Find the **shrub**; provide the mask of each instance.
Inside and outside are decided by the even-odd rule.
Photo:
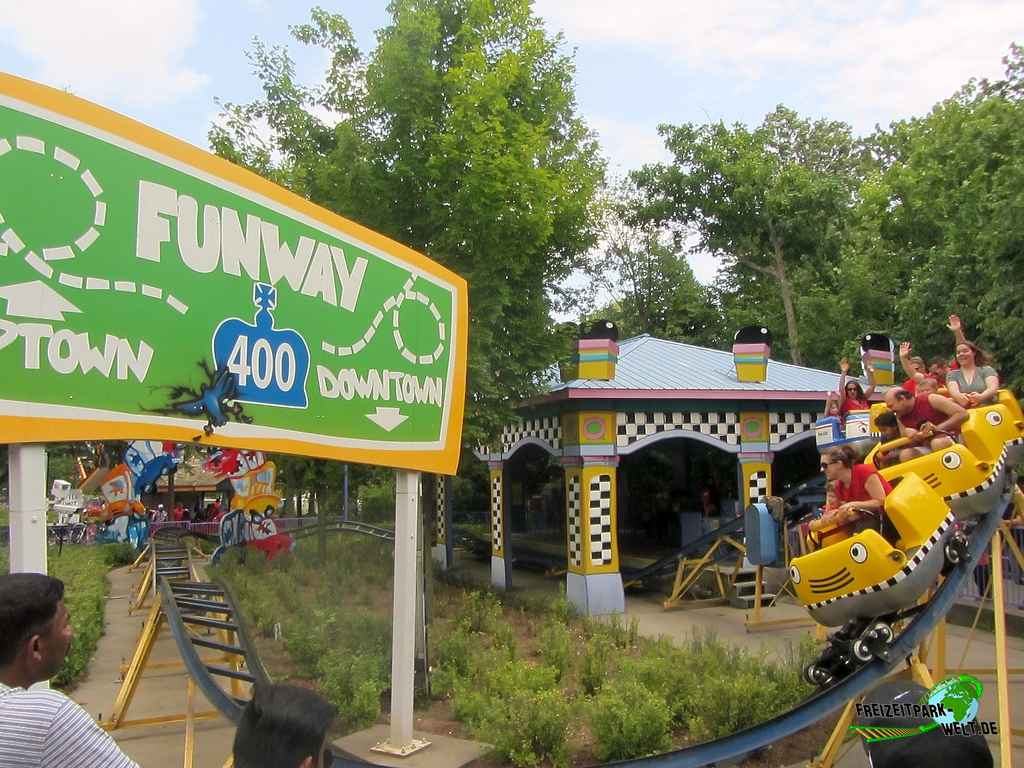
[[[64,601],[70,613],[75,639],[61,668],[51,681],[55,687],[66,687],[73,684],[84,672],[103,632],[105,599],[108,589],[106,574],[108,570],[103,551],[98,547],[64,547],[59,555],[52,548],[49,554],[49,573],[65,582],[65,594]]]
[[[126,542],[102,545],[101,549],[105,564],[110,568],[119,567],[133,564],[138,556],[138,553],[130,543]]]
[[[600,690],[609,674],[613,671],[616,665],[617,655],[613,645],[605,636],[594,636],[587,644],[581,662],[579,674],[579,679],[584,692],[588,694],[593,694]]]
[[[493,744],[497,754],[519,768],[536,765],[546,760],[556,767],[565,766],[568,761],[567,733],[569,720],[569,704],[560,691],[550,689],[533,692],[519,690],[505,701],[496,704],[490,716],[479,730],[478,735]]]
[[[539,648],[540,654],[545,663],[557,671],[559,679],[564,676],[570,665],[572,658],[572,637],[568,628],[559,621],[548,620],[542,628],[539,634]]]
[[[465,598],[457,616],[459,622],[464,624],[469,631],[494,634],[507,625],[504,620],[501,604],[497,597],[488,592],[478,591],[472,591]]]
[[[388,686],[383,671],[385,657],[363,654],[354,654],[346,650],[330,650],[319,660],[318,675],[321,692],[338,708],[340,721],[355,728],[364,728],[376,721],[380,714],[380,695]]]
[[[671,745],[669,728],[671,716],[668,706],[660,695],[650,691],[638,682],[631,680],[625,680],[614,686],[605,686],[595,699],[591,708],[591,727],[595,741],[595,756],[602,761],[617,760],[648,755],[666,751]]]

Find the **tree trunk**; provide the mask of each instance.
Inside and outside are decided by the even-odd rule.
[[[774,273],[778,281],[786,318],[788,337],[789,335],[792,362],[797,365],[803,365],[799,341],[797,322],[793,298],[792,287],[789,283],[787,278],[783,256],[783,247],[781,241],[773,238],[774,255],[773,260]]]
[[[169,496],[168,505],[168,510],[173,510],[176,505],[176,499],[175,482],[176,470],[172,470],[168,475],[168,492]]]

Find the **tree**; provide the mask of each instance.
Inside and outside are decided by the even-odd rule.
[[[1024,50],[1013,45],[1006,60],[1006,78],[997,82],[970,81],[953,96],[937,105],[927,116],[902,121],[873,137],[873,143],[885,166],[861,195],[865,222],[870,224],[881,262],[887,262],[898,289],[894,298],[900,325],[923,354],[951,354],[950,336],[942,329],[948,313],[961,314],[971,335],[980,334],[982,343],[993,349],[1010,384],[1024,386],[1024,313],[1020,301],[1020,276],[1024,263],[1024,113]]]
[[[803,364],[793,271],[802,268],[812,277],[835,266],[856,190],[858,155],[847,124],[821,120],[812,123],[781,105],[753,131],[742,125],[663,125],[658,128],[674,158],[673,164],[647,166],[632,175],[634,180],[651,198],[642,215],[646,220],[672,224],[680,238],[693,231],[698,237],[698,248],[722,258],[729,287],[741,289],[767,277],[776,288],[783,308],[789,352],[794,363]]]
[[[622,338],[645,332],[660,338],[702,344],[715,344],[721,342],[721,319],[712,295],[697,282],[684,254],[667,231],[650,222],[638,222],[636,214],[644,205],[638,191],[625,183],[615,190],[607,206],[602,254],[590,268],[591,276],[612,300],[608,305],[594,312],[592,316],[615,320]]]
[[[211,130],[211,144],[221,155],[250,166],[317,202],[423,252],[468,279],[470,293],[469,388],[465,442],[472,446],[494,435],[508,419],[513,403],[536,392],[535,372],[552,362],[558,344],[548,316],[559,299],[559,286],[597,240],[593,199],[605,171],[595,138],[577,113],[573,89],[574,64],[562,51],[563,39],[547,33],[528,0],[394,0],[389,6],[392,22],[378,33],[378,46],[364,61],[343,18],[314,9],[311,22],[291,30],[298,41],[326,48],[332,58],[324,85],[311,89],[296,85],[292,62],[286,50],[256,45],[251,55],[265,98],[245,106],[227,104],[220,125]],[[270,128],[270,141],[259,138],[261,120]]]

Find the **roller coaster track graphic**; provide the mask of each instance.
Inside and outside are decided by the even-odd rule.
[[[407,361],[414,365],[429,365],[437,361],[443,354],[446,340],[446,327],[439,311],[434,303],[421,292],[412,289],[417,276],[413,275],[408,279],[399,292],[386,299],[361,338],[348,345],[334,344],[325,340],[321,342],[321,347],[324,352],[342,357],[348,357],[359,353],[372,341],[388,312],[392,315],[392,335],[396,349]],[[425,306],[434,319],[439,342],[430,354],[417,354],[408,348],[400,330],[400,308],[406,300],[415,301]]]
[[[609,764],[619,766],[636,766],[646,768],[699,768],[737,759],[789,736],[817,722],[882,681],[896,664],[908,657],[946,615],[952,606],[963,582],[969,575],[986,549],[1001,520],[1003,511],[1010,503],[1010,495],[1004,495],[993,509],[981,519],[971,538],[968,557],[949,573],[931,599],[880,657],[873,660],[836,684],[773,719],[723,738],[664,754]]]

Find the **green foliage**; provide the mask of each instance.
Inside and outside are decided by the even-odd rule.
[[[753,130],[743,125],[663,125],[659,129],[674,160],[671,165],[648,166],[631,176],[646,198],[637,206],[639,222],[665,223],[697,231],[700,249],[722,258],[731,289],[749,294],[754,281],[768,281],[779,293],[787,336],[778,340],[796,364],[803,361],[795,303],[795,270],[810,265],[819,275],[837,264],[857,182],[857,157],[849,126],[843,123],[823,120],[812,122],[781,105]]]
[[[535,392],[534,374],[553,360],[555,344],[548,313],[564,294],[560,286],[598,239],[593,199],[605,171],[595,138],[578,115],[573,89],[574,66],[559,37],[549,34],[527,0],[397,0],[389,5],[390,23],[378,32],[376,48],[363,56],[342,17],[314,10],[310,23],[292,28],[298,42],[325,49],[329,63],[324,83],[313,88],[299,85],[289,52],[257,42],[250,56],[264,96],[250,105],[227,104],[209,139],[216,152],[287,186],[302,195],[426,253],[466,278],[470,287],[469,395],[464,440],[471,445],[498,432],[513,403]],[[261,118],[270,126],[269,140],[259,132]],[[331,125],[318,115],[332,114]]]
[[[317,663],[318,681],[322,692],[338,709],[342,725],[356,729],[364,728],[374,723],[380,715],[380,695],[389,687],[388,668],[389,659],[380,654],[353,653],[343,645],[342,649],[332,648],[327,650]]]
[[[468,631],[494,634],[500,632],[505,623],[500,600],[493,593],[484,591],[472,591],[467,594],[457,617],[458,622],[464,625]]]
[[[358,500],[359,519],[369,522],[381,522],[394,520],[395,510],[395,491],[393,481],[389,484],[372,484],[363,486],[359,491]]]
[[[601,762],[639,757],[665,751],[671,746],[670,729],[671,714],[663,697],[651,691],[639,682],[632,680],[626,680],[613,688],[606,688],[599,693],[592,704],[590,722],[595,741],[595,755]]]
[[[569,714],[569,707],[563,695],[555,688],[559,675],[556,669],[546,666],[536,666],[521,660],[500,661],[494,652],[482,654],[472,676],[460,679],[455,683],[452,704],[453,715],[465,722],[478,738],[494,745],[498,754],[518,766],[535,765],[542,760],[548,760],[557,765],[564,764],[567,756],[566,742]]]
[[[51,575],[62,580],[65,585],[64,601],[69,611],[71,624],[74,630],[74,640],[62,667],[51,682],[55,687],[66,687],[73,684],[85,671],[103,632],[105,600],[108,589],[106,575],[108,568],[103,549],[99,547],[77,546],[65,546],[60,553],[55,549],[49,551],[49,571]]]
[[[110,568],[119,567],[133,564],[138,556],[138,553],[130,543],[126,542],[102,545],[101,549],[104,563]]]
[[[598,635],[591,638],[585,648],[581,661],[579,673],[579,680],[584,692],[592,695],[601,689],[607,677],[614,672],[616,661],[618,657],[613,643],[606,636]]]
[[[539,652],[545,664],[555,669],[560,680],[568,669],[573,659],[573,640],[570,631],[561,621],[548,619],[544,624],[539,633]]]

